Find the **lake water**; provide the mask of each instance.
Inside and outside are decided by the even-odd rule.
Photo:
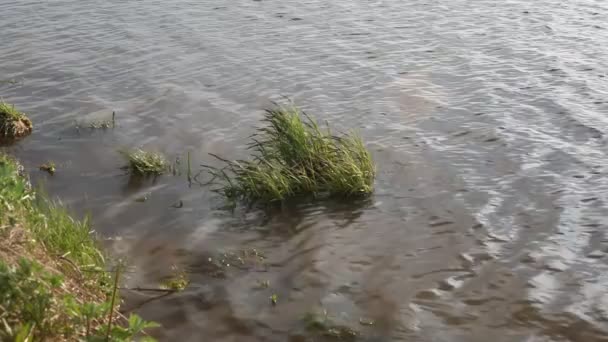
[[[14,79],[17,84],[0,84],[0,96],[28,113],[36,125],[33,135],[7,149],[21,159],[36,181],[80,216],[88,213],[113,254],[126,258],[130,265],[126,287],[154,287],[176,267],[189,273],[190,288],[173,295],[125,291],[127,308],[165,326],[156,336],[165,341],[316,341],[325,339],[307,330],[302,318],[309,312],[326,310],[336,323],[359,331],[359,341],[608,341],[608,2],[604,0],[358,0],[290,0],[50,1],[6,0],[0,1],[0,79]],[[128,180],[117,149],[143,146],[183,160],[190,150],[195,173],[199,164],[215,163],[208,152],[235,159],[246,156],[245,145],[269,103],[287,96],[313,116],[339,130],[359,130],[379,167],[374,197],[358,203],[293,204],[268,213],[240,208],[233,213],[222,208],[223,200],[180,174],[140,183]],[[117,128],[103,131],[76,127],[107,118],[116,110]],[[58,172],[52,177],[36,170],[38,165],[53,160]],[[276,293],[277,306],[268,300]]]

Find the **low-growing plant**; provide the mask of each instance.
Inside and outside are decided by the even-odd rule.
[[[325,310],[322,312],[309,312],[304,317],[304,322],[307,330],[314,333],[324,336],[344,340],[354,340],[359,334],[357,331],[346,326],[335,323],[332,318],[330,318]]]
[[[89,128],[94,129],[107,129],[112,127],[112,122],[110,121],[93,121],[89,123]]]
[[[88,302],[81,304],[76,301],[72,296],[67,296],[64,301],[65,307],[65,313],[70,317],[71,321],[74,326],[84,326],[84,335],[87,337],[91,336],[96,327],[96,323],[106,315],[110,309],[110,303],[106,302],[100,303]]]
[[[110,302],[88,302],[80,303],[70,294],[66,294],[62,289],[65,280],[60,276],[52,274],[45,270],[42,265],[34,261],[23,258],[15,265],[9,266],[0,259],[0,323],[0,340],[23,341],[44,341],[62,336],[77,339],[82,336],[86,341],[99,341],[130,342],[143,333],[144,329],[158,327],[156,323],[145,321],[138,316],[132,314],[124,324],[109,325],[108,315],[114,310]],[[147,336],[141,340],[154,341]]]
[[[92,129],[102,129],[115,128],[115,112],[112,112],[112,115],[111,120],[97,120],[93,121],[88,124],[88,127]]]
[[[104,337],[96,337],[88,340],[92,342],[98,341],[99,342],[111,341],[122,342],[130,342],[135,340],[134,338],[139,336],[138,341],[143,342],[153,342],[157,340],[149,336],[141,336],[145,329],[160,327],[159,323],[146,321],[136,314],[131,314],[128,319],[126,326],[117,325],[113,327],[108,336]]]
[[[19,83],[19,81],[15,79],[1,79],[0,81],[0,85],[5,84],[7,84],[14,85]]]
[[[169,164],[163,155],[159,153],[146,151],[139,149],[132,150],[122,150],[121,153],[127,161],[127,165],[124,168],[134,175],[144,176],[149,175],[159,175],[168,170]]]
[[[190,283],[189,277],[185,271],[181,270],[176,266],[172,266],[172,274],[161,282],[161,288],[176,291],[181,291],[185,289]]]
[[[105,260],[96,242],[88,217],[81,221],[72,218],[61,204],[46,199],[35,193],[31,188],[27,179],[22,176],[16,163],[0,153],[0,204],[6,205],[0,209],[0,227],[5,221],[10,221],[11,217],[27,229],[34,239],[43,245],[48,252],[62,256],[81,267],[90,270],[102,270],[105,266]]]
[[[58,313],[50,311],[55,307],[53,292],[61,286],[62,278],[42,273],[42,267],[37,264],[22,258],[16,266],[9,266],[0,260],[0,316],[4,327],[0,331],[0,340],[14,340],[24,329],[29,331],[28,335],[35,331],[38,338],[42,339],[53,331],[56,325],[61,323],[48,318]]]
[[[0,139],[13,139],[25,136],[31,133],[33,126],[31,120],[23,113],[16,109],[13,105],[0,101]]]
[[[56,166],[54,162],[50,161],[39,166],[39,170],[49,173],[51,175],[53,175],[56,171]]]
[[[252,137],[252,141],[249,147],[253,152],[253,157],[248,160],[237,160],[233,161],[214,155],[213,156],[226,164],[220,168],[207,166],[212,176],[210,183],[216,186],[213,190],[232,201],[241,200],[248,202],[262,202],[267,203],[281,201],[302,195],[355,197],[372,194],[375,174],[375,165],[361,138],[353,132],[343,135],[333,135],[329,128],[322,129],[317,122],[296,107],[277,106],[276,108],[266,110],[264,121],[266,126],[258,129]]]

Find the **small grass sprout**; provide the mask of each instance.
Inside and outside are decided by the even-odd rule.
[[[88,220],[74,220],[65,208],[33,191],[19,164],[0,152],[0,341],[119,341],[152,340],[143,330],[157,326],[132,314],[127,320],[117,314],[120,301],[117,295],[118,281],[120,273],[117,269],[112,285],[110,273],[106,271],[108,264]],[[111,301],[107,296],[111,293]]]
[[[56,166],[54,162],[50,161],[39,166],[39,170],[42,171],[49,173],[50,175],[54,175],[56,171]]]
[[[315,311],[307,313],[304,317],[304,323],[308,331],[327,337],[342,340],[354,340],[359,334],[359,332],[344,325],[337,324],[330,316],[329,318],[327,311],[323,310],[322,312]]]
[[[104,129],[115,128],[115,119],[116,113],[112,111],[112,116],[111,120],[96,120],[89,123],[88,126],[91,129]]]
[[[163,155],[159,153],[146,151],[139,149],[133,150],[122,150],[120,152],[127,161],[127,164],[124,168],[128,170],[133,175],[145,176],[150,175],[159,175],[168,170],[169,164]]]
[[[267,280],[262,281],[258,280],[256,285],[255,288],[258,289],[266,289],[270,287],[270,282],[271,281]]]
[[[190,281],[186,272],[182,270],[179,270],[177,266],[172,266],[172,274],[168,277],[161,283],[161,287],[165,289],[176,291],[181,291],[185,289],[190,283]]]
[[[333,135],[329,128],[322,129],[315,120],[294,106],[286,107],[277,105],[274,109],[267,109],[263,121],[267,126],[258,129],[252,137],[249,147],[253,152],[253,157],[248,160],[229,161],[216,155],[211,155],[225,163],[224,167],[218,168],[205,165],[212,177],[210,183],[217,187],[212,190],[232,201],[243,200],[247,202],[279,202],[294,197],[310,195],[314,197],[325,196],[354,197],[372,194],[375,174],[375,165],[361,138],[354,132],[342,135]]]
[[[107,129],[112,127],[112,122],[110,121],[96,120],[98,121],[93,121],[90,123],[89,124],[89,128],[94,129]]]
[[[0,101],[0,139],[14,139],[29,135],[32,131],[33,125],[30,119],[23,113],[17,110],[13,105]]]
[[[5,84],[7,84],[14,85],[19,83],[19,81],[15,79],[3,79],[1,80],[0,81],[0,85]]]
[[[275,306],[277,305],[278,301],[278,295],[276,294],[272,294],[269,298],[271,302],[272,305]]]

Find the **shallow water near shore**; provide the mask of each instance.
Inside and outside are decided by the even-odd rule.
[[[35,126],[32,136],[9,147],[50,195],[60,198],[78,215],[89,213],[111,252],[129,260],[128,287],[155,287],[176,266],[189,272],[191,283],[186,291],[157,298],[159,293],[128,293],[124,309],[134,308],[146,319],[159,321],[165,328],[157,337],[169,341],[300,341],[325,339],[307,331],[303,318],[310,311],[325,310],[336,322],[359,331],[360,341],[608,341],[608,181],[607,175],[608,91],[608,2],[596,0],[558,1],[399,1],[251,1],[90,1],[62,0],[47,2],[9,0],[0,3],[0,79],[17,81],[0,83],[0,96],[28,114]],[[184,172],[135,183],[124,174],[118,148],[143,146],[180,159],[183,171],[187,151],[191,151],[193,165],[214,163],[208,152],[231,158],[245,158],[247,138],[262,117],[262,109],[284,95],[338,131],[359,130],[379,166],[374,196],[354,203],[328,202],[290,205],[267,212],[239,208],[233,213],[223,209],[224,202],[205,188],[188,182]],[[76,129],[77,123],[109,119],[115,110],[117,127],[104,130]],[[36,170],[46,161],[54,161],[58,171],[52,176]]]

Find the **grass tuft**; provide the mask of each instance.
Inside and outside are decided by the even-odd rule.
[[[90,129],[105,129],[112,128],[113,126],[111,121],[107,120],[96,120],[98,121],[93,121],[88,125]]]
[[[13,105],[0,101],[0,139],[16,139],[30,134],[33,128],[31,120],[23,113],[17,110]]]
[[[96,120],[89,123],[88,126],[91,129],[104,129],[115,128],[116,126],[115,118],[116,114],[115,112],[112,112],[112,116],[111,120]]]
[[[127,165],[125,167],[131,174],[140,176],[153,175],[159,175],[168,170],[169,164],[163,155],[158,153],[145,151],[141,149],[129,150],[131,151],[124,150],[119,152],[124,156],[127,161]]]
[[[346,340],[348,341],[355,340],[359,333],[355,330],[347,326],[338,324],[330,317],[328,316],[327,311],[323,310],[322,312],[317,312],[315,311],[307,313],[304,317],[304,322],[307,330],[319,335],[340,340]]]
[[[375,174],[375,166],[370,154],[360,137],[354,133],[343,135],[333,135],[329,128],[322,129],[316,121],[295,107],[278,106],[266,111],[263,121],[266,126],[257,130],[249,147],[253,152],[253,157],[249,160],[231,161],[212,155],[226,164],[223,168],[218,168],[207,166],[212,176],[211,184],[215,184],[215,191],[232,201],[243,200],[247,202],[262,202],[267,203],[276,202],[303,195],[351,197],[368,195],[372,193]]]
[[[39,170],[42,171],[49,173],[50,175],[54,175],[56,171],[56,166],[54,162],[53,161],[49,161],[49,162],[43,164],[39,166]]]
[[[177,266],[172,266],[172,273],[169,277],[165,278],[161,284],[161,288],[176,291],[181,291],[185,289],[190,283],[190,281],[186,272],[177,268]]]

